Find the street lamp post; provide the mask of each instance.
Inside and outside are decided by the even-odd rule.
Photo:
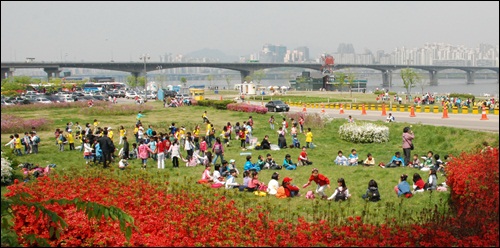
[[[162,72],[162,66],[160,65],[156,67],[159,72],[160,78],[159,76],[160,82],[161,87],[163,87],[163,83]]]
[[[145,84],[144,88],[145,92],[144,91],[145,95],[144,101],[148,100],[147,99],[147,71],[146,66],[147,60],[151,59],[150,58],[149,54],[144,54],[142,55],[141,55],[140,59],[144,61],[144,70]]]

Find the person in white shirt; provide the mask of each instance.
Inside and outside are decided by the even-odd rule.
[[[334,199],[336,201],[342,200],[347,200],[351,196],[347,187],[346,188],[345,180],[342,178],[340,178],[336,181],[338,182],[338,186],[335,191],[331,196],[326,199],[328,200],[332,200]]]
[[[389,113],[388,117],[386,118],[386,122],[394,122],[395,120],[394,116],[392,116],[392,113]]]
[[[274,172],[271,178],[272,178],[268,184],[267,193],[271,195],[275,195],[276,194],[279,187],[279,183],[278,181],[279,177],[279,173],[278,172]]]
[[[238,184],[235,180],[237,176],[236,171],[237,170],[232,169],[229,171],[230,175],[227,178],[225,185],[225,189],[231,189],[238,188],[239,186],[239,182]]]
[[[214,185],[216,183],[225,184],[225,181],[223,181],[223,178],[220,173],[220,164],[216,164],[214,167],[213,177],[213,181]]]

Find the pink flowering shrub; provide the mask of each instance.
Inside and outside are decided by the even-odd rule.
[[[109,103],[105,105],[95,106],[95,105],[91,108],[83,108],[79,111],[81,114],[93,116],[96,115],[102,115],[106,116],[113,115],[132,115],[137,113],[140,111],[145,112],[150,111],[154,108],[149,105],[129,105],[115,104]]]
[[[86,101],[78,101],[74,102],[63,102],[47,104],[43,104],[37,103],[38,104],[16,105],[11,105],[7,106],[3,105],[1,107],[2,111],[27,111],[44,110],[49,109],[72,108],[81,108],[88,107],[88,106]],[[99,106],[104,106],[109,104],[108,102],[102,101],[95,101],[94,103],[94,107]]]
[[[243,112],[254,112],[256,113],[263,114],[267,113],[267,108],[266,108],[262,106],[253,105],[245,103],[232,103],[227,105],[227,109],[229,110]]]
[[[22,133],[27,130],[31,130],[32,127],[34,127],[38,130],[49,130],[53,122],[54,121],[43,118],[37,119],[24,119],[20,117],[14,115],[6,114],[1,114],[1,133]]]

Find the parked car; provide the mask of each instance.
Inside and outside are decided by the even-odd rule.
[[[117,98],[122,97],[120,98],[125,98],[125,96],[126,92],[123,90],[117,90],[119,91],[115,91],[117,92],[115,93]]]
[[[53,102],[49,100],[50,99],[40,97],[35,99],[35,103],[38,103],[49,104]]]
[[[66,95],[61,97],[61,102],[75,102],[75,99],[70,95]]]
[[[9,106],[10,105],[16,105],[10,100],[3,100],[2,98],[1,103],[1,105]]]
[[[103,97],[105,96],[99,95],[95,95],[93,96],[92,96],[94,100],[100,101],[104,101],[108,98]]]
[[[44,99],[45,98],[53,102],[54,102],[58,103],[62,101],[62,100],[59,96],[53,95],[44,95]]]
[[[126,92],[126,96],[125,96],[127,99],[131,99],[132,97],[132,99],[136,97],[137,96],[139,95],[135,92]]]
[[[282,101],[280,100],[273,100],[266,103],[265,107],[267,108],[269,112],[288,112],[290,108],[289,106]]]
[[[177,93],[176,91],[164,90],[164,96],[167,97],[176,97]]]

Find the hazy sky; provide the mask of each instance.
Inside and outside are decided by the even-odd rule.
[[[340,43],[352,43],[358,54],[369,48],[372,52],[382,49],[389,53],[397,47],[421,47],[426,43],[440,42],[474,48],[483,43],[499,46],[499,2],[343,2],[126,2],[17,2],[1,1],[1,61],[23,61],[27,57],[34,57],[38,61],[83,61],[108,61],[112,58],[116,61],[139,61],[140,54],[149,53],[152,61],[159,61],[159,55],[167,53],[184,54],[205,48],[221,50],[228,55],[243,56],[260,51],[265,43],[281,44],[292,50],[299,46],[308,46],[313,58],[324,52],[336,52]]]

